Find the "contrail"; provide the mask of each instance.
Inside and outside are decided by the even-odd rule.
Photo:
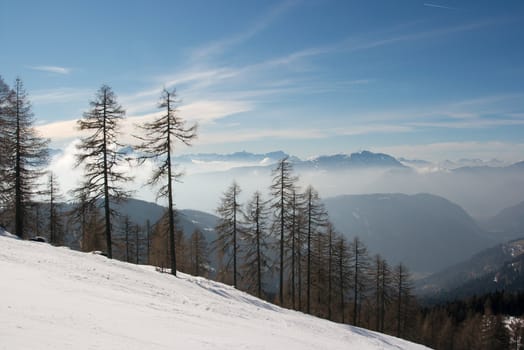
[[[423,5],[427,7],[439,8],[444,9],[455,10],[458,8],[452,7],[441,5],[430,3],[424,3]]]

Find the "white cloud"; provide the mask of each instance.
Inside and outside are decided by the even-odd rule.
[[[31,101],[35,103],[42,104],[46,104],[70,102],[72,100],[86,100],[92,95],[92,91],[89,91],[86,89],[60,88],[58,89],[40,90],[34,91],[31,95]]]
[[[66,75],[70,73],[72,69],[69,68],[57,66],[47,66],[43,65],[45,66],[31,66],[30,69],[46,72],[58,74]]]
[[[205,123],[212,122],[219,119],[236,114],[249,111],[254,108],[248,101],[211,101],[201,100],[185,105],[179,107],[180,112],[184,119],[191,120],[195,120],[201,123]]]
[[[36,126],[37,131],[44,137],[52,139],[54,141],[59,141],[78,138],[84,134],[76,128],[77,125],[76,120],[68,120],[66,121],[62,121]]]
[[[359,135],[373,134],[380,133],[401,133],[410,132],[414,130],[414,128],[410,126],[394,125],[383,125],[380,124],[376,125],[366,125],[354,126],[346,128],[341,130],[337,130],[337,133],[341,135],[346,135],[350,136]]]
[[[316,139],[328,137],[326,131],[315,129],[298,129],[252,129],[238,130],[227,132],[202,132],[195,145],[206,145],[230,143],[235,143],[265,139]]]

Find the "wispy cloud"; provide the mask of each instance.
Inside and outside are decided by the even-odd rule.
[[[368,125],[359,125],[350,127],[343,129],[336,130],[336,133],[340,135],[352,136],[361,135],[388,133],[388,134],[395,133],[402,133],[414,131],[414,127],[406,125],[396,125],[374,124]]]
[[[66,75],[73,71],[69,68],[57,66],[48,66],[42,65],[44,66],[33,66],[29,67],[30,69],[40,71],[51,73]]]
[[[33,102],[42,104],[49,103],[55,103],[60,102],[80,99],[85,100],[92,95],[92,91],[85,89],[60,88],[58,89],[54,89],[35,91],[31,94],[31,99]]]
[[[457,10],[457,8],[448,6],[442,5],[431,3],[424,3],[423,6],[434,8],[444,9],[453,10]]]
[[[270,10],[270,11],[254,21],[250,27],[237,34],[206,44],[193,50],[192,55],[194,59],[200,59],[215,55],[220,54],[230,48],[241,44],[265,29],[279,17],[296,5],[300,1],[294,0],[288,0],[278,4]]]

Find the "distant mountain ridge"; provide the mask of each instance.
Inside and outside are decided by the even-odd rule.
[[[321,168],[334,170],[348,168],[362,168],[366,167],[375,168],[377,167],[408,168],[395,158],[389,155],[382,153],[375,153],[364,150],[364,151],[347,154],[322,155],[305,160],[299,158],[288,154],[282,151],[278,151],[261,154],[250,153],[245,151],[228,154],[206,153],[181,155],[174,158],[174,160],[182,163],[203,162],[224,162],[253,163],[252,166],[269,166],[276,163],[282,159],[287,158],[298,168]]]
[[[209,153],[187,154],[174,157],[174,160],[182,163],[187,162],[199,161],[210,162],[218,161],[225,162],[255,162],[257,163],[265,161],[270,161],[275,162],[286,157],[290,157],[294,160],[300,160],[296,157],[292,157],[286,153],[282,151],[277,151],[261,154],[252,153],[244,151],[227,154]]]
[[[315,158],[297,163],[297,167],[300,168],[305,167],[320,168],[328,170],[348,169],[355,168],[375,168],[379,167],[394,168],[408,168],[395,158],[389,155],[381,153],[375,153],[368,151],[360,151],[362,152],[352,153],[349,155],[345,154],[327,155],[319,156]]]

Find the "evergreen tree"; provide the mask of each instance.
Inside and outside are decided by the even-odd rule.
[[[237,199],[241,191],[241,190],[237,183],[234,181],[224,194],[217,210],[219,220],[215,229],[217,233],[217,238],[215,242],[215,247],[222,252],[218,255],[227,258],[224,268],[225,273],[230,270],[232,263],[233,273],[233,286],[237,288],[237,278],[238,274],[237,267],[238,240],[241,229],[240,221],[241,217],[241,206]]]
[[[140,159],[141,162],[151,159],[159,161],[158,168],[154,172],[149,180],[148,184],[153,185],[161,184],[157,197],[166,198],[168,202],[169,234],[169,241],[171,269],[172,274],[176,275],[177,266],[175,240],[175,218],[173,196],[173,184],[180,174],[175,173],[172,162],[172,157],[174,153],[176,143],[180,142],[188,147],[196,137],[197,124],[187,127],[184,120],[178,115],[176,95],[176,89],[169,91],[164,89],[161,96],[159,107],[162,111],[162,114],[149,123],[144,123],[140,128],[144,131],[145,136],[136,136],[143,142],[136,148],[144,154]]]
[[[107,256],[112,259],[112,218],[117,213],[111,206],[111,202],[119,202],[129,197],[129,193],[123,189],[122,184],[131,180],[119,167],[125,160],[124,153],[118,150],[124,145],[119,143],[119,125],[125,115],[125,111],[118,103],[115,94],[109,86],[103,85],[97,92],[94,100],[90,102],[91,109],[83,114],[83,118],[77,122],[79,130],[90,132],[89,136],[82,138],[77,148],[79,152],[76,156],[76,166],[84,165],[84,180],[80,186],[72,192],[79,201],[82,196],[87,196],[87,201],[92,204],[102,203],[104,209],[105,231]]]

